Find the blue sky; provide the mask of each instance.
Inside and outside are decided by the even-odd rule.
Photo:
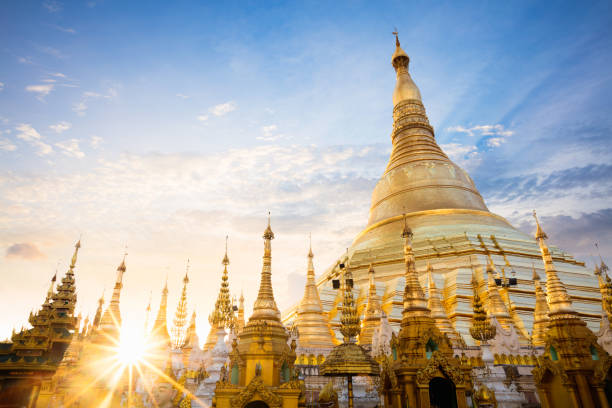
[[[265,216],[269,208],[273,215],[275,278],[278,302],[285,307],[301,295],[305,274],[308,232],[312,232],[318,274],[326,268],[366,223],[371,191],[389,158],[392,117],[391,93],[396,79],[389,61],[394,48],[393,29],[398,28],[402,45],[411,58],[410,71],[420,90],[439,143],[454,160],[470,172],[490,208],[529,233],[533,227],[528,212],[537,207],[552,242],[589,263],[597,240],[606,259],[612,255],[612,142],[612,14],[610,2],[404,2],[234,2],[226,4],[184,1],[171,2],[51,1],[5,1],[0,20],[0,246],[5,252],[0,262],[4,283],[0,289],[0,307],[23,311],[0,320],[0,338],[25,321],[28,310],[40,304],[57,264],[64,271],[76,239],[83,234],[79,281],[80,310],[88,315],[105,287],[110,289],[126,243],[129,251],[123,303],[125,319],[141,320],[151,290],[154,310],[166,275],[176,303],[186,259],[191,258],[192,296],[202,334],[218,288],[225,233],[230,235],[230,289],[238,295],[243,288],[249,307],[256,294]]]

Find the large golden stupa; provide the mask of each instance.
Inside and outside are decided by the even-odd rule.
[[[317,282],[324,311],[329,316],[332,326],[337,332],[339,321],[335,306],[339,301],[330,281],[339,275],[339,261],[349,258],[358,294],[358,307],[363,311],[369,287],[368,271],[371,264],[376,270],[376,284],[379,293],[383,292],[381,304],[391,323],[398,327],[401,320],[402,296],[404,285],[403,245],[401,238],[404,214],[414,234],[414,249],[419,280],[423,287],[428,287],[428,262],[433,269],[432,278],[441,295],[445,310],[454,327],[468,344],[473,344],[469,333],[471,288],[470,283],[472,274],[487,281],[486,265],[492,265],[494,277],[516,277],[518,285],[499,289],[506,315],[511,317],[501,324],[514,323],[523,342],[527,341],[532,328],[534,303],[533,264],[544,274],[538,246],[533,238],[513,227],[506,219],[489,211],[481,195],[467,172],[451,161],[436,142],[433,128],[429,122],[419,89],[409,74],[409,57],[397,42],[391,61],[397,76],[393,97],[393,126],[391,134],[392,150],[386,169],[374,188],[368,223],[354,240],[347,253],[323,274]],[[599,291],[596,279],[583,263],[557,248],[550,248],[560,277],[566,285],[578,313],[593,330],[597,328],[601,317]],[[284,323],[295,320],[297,305],[284,312]],[[548,198],[542,196],[542,207],[546,206]]]

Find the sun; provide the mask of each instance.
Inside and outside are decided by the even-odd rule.
[[[118,358],[120,362],[126,365],[134,365],[142,360],[146,351],[146,343],[144,340],[144,336],[139,332],[128,327],[122,329],[120,341],[117,352]]]

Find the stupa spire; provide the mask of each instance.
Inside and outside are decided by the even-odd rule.
[[[237,332],[240,333],[244,327],[246,322],[245,321],[245,314],[244,304],[245,300],[244,296],[243,291],[241,291],[241,295],[239,299],[239,303],[237,315]]]
[[[428,288],[429,294],[428,303],[428,307],[431,311],[431,316],[434,320],[436,325],[441,332],[445,333],[454,344],[456,344],[460,341],[460,337],[454,328],[448,316],[445,308],[442,302],[441,294],[435,284],[434,275],[434,267],[429,263],[427,263],[428,282],[429,280]]]
[[[253,313],[249,320],[265,320],[278,322],[280,325],[280,314],[274,298],[271,280],[271,265],[272,259],[271,242],[274,238],[274,234],[271,228],[270,213],[268,215],[268,225],[263,234],[264,244],[264,250],[263,261],[260,285],[258,295],[254,304]]]
[[[328,323],[324,315],[318,290],[315,281],[315,274],[313,262],[314,255],[312,251],[312,245],[310,244],[308,253],[307,272],[307,277],[303,297],[298,307],[296,319],[296,324],[299,330],[299,345],[306,348],[313,347],[333,347],[333,341]]]
[[[224,265],[219,292],[216,300],[214,309],[209,316],[209,322],[211,327],[204,346],[204,350],[208,350],[213,348],[217,342],[219,329],[224,329],[233,323],[234,316],[229,287],[228,266],[230,262],[227,251],[227,235],[226,237],[226,247],[225,254],[222,260],[222,265]]]
[[[407,223],[406,217],[404,214],[404,228],[401,236],[404,240],[405,283],[404,300],[404,307],[403,314],[424,314],[430,317],[430,311],[427,306],[427,300],[419,281],[415,263],[415,259],[412,246],[412,240],[413,234]]]
[[[114,332],[118,339],[118,336],[122,320],[120,310],[120,296],[123,285],[123,276],[126,271],[126,266],[125,262],[127,254],[126,251],[120,264],[117,268],[117,275],[109,307],[105,311],[102,317],[101,324],[101,328],[106,331]]]
[[[533,279],[535,291],[535,297],[534,320],[531,339],[534,346],[544,346],[545,344],[549,321],[548,312],[549,312],[545,294],[542,288],[540,278],[536,271],[535,266],[532,266],[533,270]]]
[[[572,306],[571,300],[564,285],[559,278],[548,247],[545,241],[548,237],[541,227],[535,209],[533,214],[537,227],[535,237],[538,242],[541,252],[546,274],[546,295],[551,317],[562,314],[570,314],[578,318]]]
[[[93,321],[93,328],[96,329],[99,327],[102,315],[104,303],[104,292],[99,299],[98,301],[98,305]]]
[[[168,294],[167,277],[165,284],[162,290],[162,296],[161,294],[160,304],[155,322],[154,323],[152,331],[151,336],[155,338],[158,343],[158,346],[171,346],[171,340],[168,332],[167,323],[167,302]]]
[[[353,281],[352,274],[349,267],[347,258],[342,284],[343,294],[343,299],[340,319],[341,323],[340,331],[344,337],[344,343],[353,343],[355,338],[360,334],[360,320],[355,305],[352,291],[353,289]]]
[[[368,345],[372,343],[373,337],[376,330],[380,325],[383,312],[376,292],[375,277],[375,271],[372,263],[370,264],[368,272],[369,280],[369,286],[368,295],[361,332],[359,336],[359,345]]]
[[[436,142],[433,128],[429,122],[419,89],[413,80],[409,71],[410,58],[400,45],[396,32],[395,49],[391,59],[392,65],[396,73],[396,83],[393,93],[393,128],[391,136],[392,150],[386,170],[373,191],[368,227],[385,220],[394,219],[399,223],[402,212],[410,213],[420,211],[444,209],[460,209],[488,211],[483,199],[469,176],[448,158]]]
[[[495,317],[504,328],[508,328],[512,323],[512,319],[502,298],[498,288],[495,282],[496,269],[492,259],[489,259],[486,269],[488,284],[488,300],[487,298],[489,313]]]
[[[183,279],[183,286],[181,296],[178,303],[173,322],[172,336],[171,340],[174,348],[178,349],[184,346],[186,335],[185,329],[187,314],[187,285],[189,282],[188,271],[189,273],[189,258],[187,262],[185,275]]]

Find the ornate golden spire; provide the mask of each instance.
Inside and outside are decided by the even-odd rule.
[[[540,276],[536,272],[535,266],[532,266],[533,270],[533,278],[535,290],[535,297],[534,320],[531,339],[534,346],[544,346],[546,341],[546,337],[548,329],[549,320],[548,313],[548,305],[546,300],[546,296],[543,291],[540,280]]]
[[[470,329],[470,333],[473,338],[484,343],[494,338],[496,334],[496,328],[491,323],[485,311],[478,292],[478,283],[476,278],[473,274],[472,278],[473,296],[473,308],[472,323]]]
[[[151,335],[155,340],[158,343],[157,346],[171,346],[171,340],[168,332],[167,323],[167,299],[168,295],[167,278],[162,292],[160,304],[155,322],[152,330]]]
[[[274,298],[271,280],[271,240],[274,239],[274,234],[271,228],[270,217],[269,213],[267,227],[263,234],[264,244],[263,266],[262,267],[261,279],[258,296],[254,304],[253,313],[248,321],[273,321],[280,324],[280,314]]]
[[[368,271],[369,279],[369,288],[367,302],[365,310],[363,324],[359,338],[359,345],[370,345],[372,342],[373,335],[375,331],[380,325],[382,314],[382,309],[376,292],[375,277],[375,271],[371,263]]]
[[[417,314],[430,316],[430,311],[427,306],[427,301],[423,290],[418,279],[418,275],[416,270],[415,259],[412,247],[412,240],[413,234],[407,223],[406,217],[404,214],[404,226],[402,234],[402,238],[404,238],[405,281],[404,302],[404,307],[403,314]]]
[[[385,172],[373,190],[368,227],[385,220],[398,219],[402,212],[409,213],[431,210],[446,209],[465,209],[489,212],[485,203],[469,175],[450,160],[436,142],[433,128],[429,122],[419,89],[412,79],[409,70],[409,57],[399,44],[399,40],[396,36],[396,46],[392,58],[392,64],[396,72],[396,84],[393,93],[393,128],[391,136],[392,150]]]
[[[346,267],[344,272],[343,287],[343,303],[341,311],[341,319],[340,317],[341,324],[340,331],[344,337],[344,343],[353,343],[355,337],[359,335],[360,331],[360,320],[355,305],[352,292],[353,284],[352,274],[347,261]]]
[[[512,319],[503,300],[496,284],[494,275],[496,274],[495,266],[490,258],[486,268],[488,283],[488,305],[489,313],[497,319],[504,328],[508,328],[512,323]]]
[[[229,280],[227,267],[230,263],[227,252],[227,236],[226,238],[226,250],[222,262],[224,266],[220,288],[213,312],[209,316],[209,322],[211,325],[211,330],[215,330],[220,327],[224,328],[229,327],[233,319],[233,310],[231,302],[229,286]]]
[[[334,344],[327,320],[324,316],[319,294],[316,286],[313,259],[312,245],[310,245],[308,255],[307,278],[303,297],[298,307],[297,314],[295,322],[299,331],[299,346],[307,348],[331,348]]]
[[[187,285],[189,282],[188,274],[189,268],[189,259],[187,259],[186,272],[183,281],[184,284],[182,290],[181,296],[175,313],[175,317],[173,321],[172,336],[171,338],[173,347],[176,349],[180,349],[184,346],[186,337],[185,329],[187,314]]]
[[[454,328],[448,316],[441,299],[441,295],[435,284],[433,275],[434,269],[428,261],[427,266],[429,286],[429,290],[428,307],[431,311],[431,315],[434,320],[436,325],[441,332],[445,333],[454,344],[460,343],[460,337]]]
[[[150,293],[148,304],[145,310],[146,315],[145,319],[145,323],[144,327],[145,333],[147,333],[149,325],[149,322],[151,309],[152,291]]]
[[[573,317],[578,318],[572,307],[572,303],[564,285],[559,278],[548,247],[545,241],[547,237],[546,233],[542,230],[538,218],[534,209],[533,214],[537,227],[535,237],[539,244],[546,273],[546,293],[548,305],[550,310],[549,314],[552,319],[556,315],[571,314]]]
[[[112,332],[114,336],[118,339],[121,323],[122,322],[120,310],[120,296],[123,285],[122,286],[123,275],[126,270],[125,260],[128,253],[125,253],[121,262],[117,269],[117,276],[109,306],[105,311],[102,317],[101,323],[100,325],[102,329],[107,332]]]

